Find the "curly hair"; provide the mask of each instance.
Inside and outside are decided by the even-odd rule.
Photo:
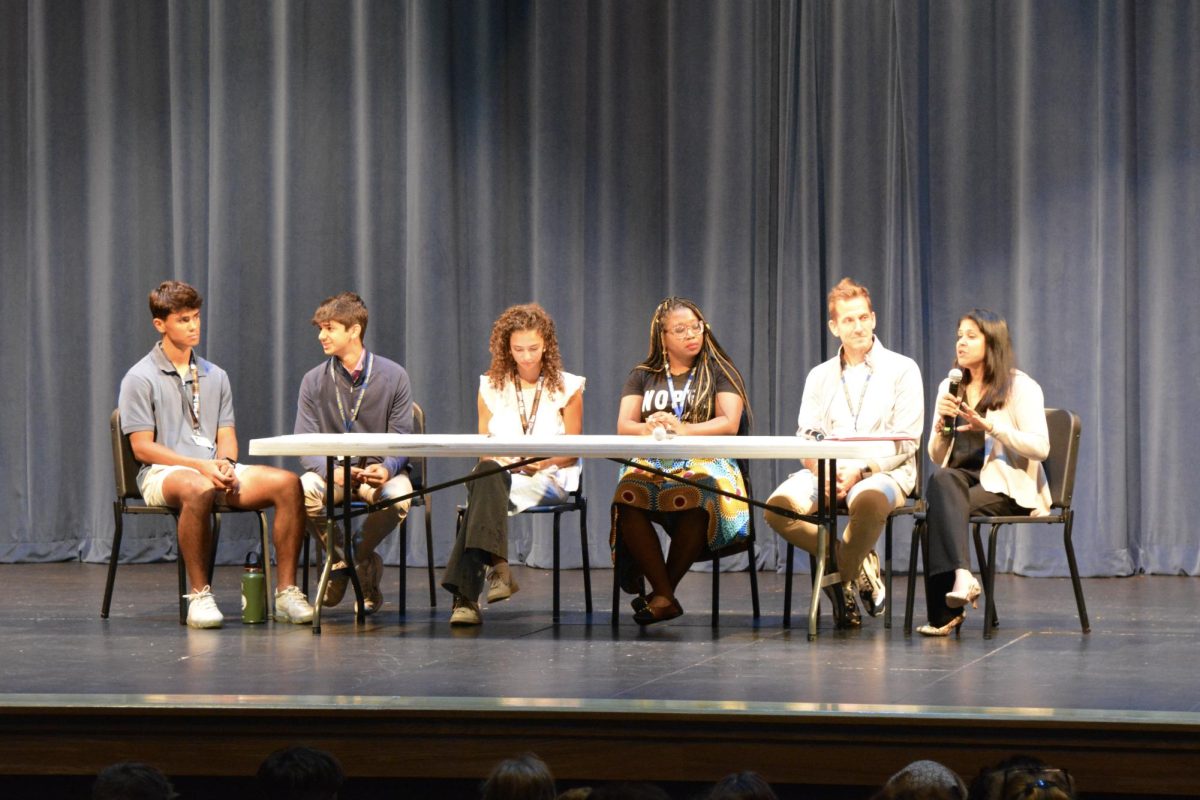
[[[511,353],[511,338],[513,333],[533,330],[542,337],[544,345],[541,367],[546,386],[553,391],[562,391],[564,387],[562,376],[562,362],[557,340],[555,325],[549,314],[537,302],[508,307],[497,319],[493,325],[489,344],[491,363],[486,373],[493,388],[500,391],[506,381],[518,370]]]
[[[749,402],[742,376],[728,355],[720,345],[697,305],[688,299],[672,296],[663,300],[655,309],[650,327],[648,356],[636,368],[650,372],[665,375],[669,367],[664,341],[666,320],[671,312],[678,309],[691,310],[704,327],[702,345],[694,366],[695,395],[693,404],[684,412],[684,422],[705,422],[714,416],[716,393],[716,378],[718,371],[726,376],[733,384],[742,401],[748,419],[752,419]]]

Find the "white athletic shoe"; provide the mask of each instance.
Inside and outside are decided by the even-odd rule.
[[[300,624],[311,623],[314,615],[314,610],[301,590],[295,584],[276,591],[275,596],[275,620],[279,622],[288,622]]]
[[[216,604],[209,585],[190,594],[182,595],[188,601],[187,626],[200,629],[223,627],[223,616]]]

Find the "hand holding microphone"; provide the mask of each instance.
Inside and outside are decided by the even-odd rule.
[[[942,414],[942,427],[941,432],[943,436],[952,436],[955,430],[955,421],[962,398],[963,392],[962,380],[963,374],[959,368],[952,368],[948,374],[948,394],[953,396],[953,413],[948,413],[946,409],[947,401],[945,397],[939,400],[939,410]]]

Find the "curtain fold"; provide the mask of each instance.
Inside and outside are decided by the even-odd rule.
[[[322,298],[348,288],[362,293],[371,311],[367,346],[406,365],[432,432],[475,431],[475,392],[493,319],[509,304],[537,299],[555,316],[566,369],[587,376],[585,432],[612,432],[624,376],[645,354],[650,311],[668,293],[696,299],[748,381],[757,434],[792,435],[806,372],[837,349],[826,328],[825,292],[845,274],[870,287],[882,342],[917,359],[930,392],[950,366],[955,322],[969,308],[986,305],[1009,318],[1021,367],[1042,384],[1049,405],[1080,412],[1085,428],[1075,495],[1080,563],[1085,574],[1200,573],[1200,548],[1185,517],[1186,459],[1200,444],[1185,404],[1192,385],[1185,366],[1200,346],[1190,310],[1200,296],[1196,215],[1200,201],[1200,13],[1191,2],[991,3],[618,0],[577,3],[484,0],[387,2],[29,2],[0,4],[0,262],[9,345],[0,349],[0,441],[8,467],[0,478],[0,562],[108,557],[113,486],[106,421],[123,374],[154,342],[145,293],[169,276],[195,283],[205,297],[202,354],[230,371],[243,456],[250,438],[291,432],[300,376],[322,358],[309,319]],[[1057,536],[1003,538],[999,566],[1032,576],[1066,574]],[[614,464],[587,465],[593,564],[605,564]],[[130,521],[127,560],[173,557],[173,534],[161,521]],[[533,566],[549,565],[548,527],[519,524],[512,549]],[[458,494],[434,499],[435,559],[446,557]],[[239,562],[256,534],[231,519],[220,560]],[[764,498],[795,464],[754,463],[755,492]],[[783,550],[759,517],[760,566],[777,567]],[[467,462],[431,463],[432,481],[467,471]],[[423,537],[412,536],[410,562],[425,561]],[[563,563],[580,563],[573,533]]]

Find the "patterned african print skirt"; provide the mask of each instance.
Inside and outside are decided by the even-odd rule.
[[[616,546],[617,505],[629,505],[649,511],[656,522],[664,522],[661,516],[673,512],[701,508],[708,512],[707,544],[711,552],[719,551],[749,535],[749,506],[741,501],[671,480],[649,472],[627,466],[622,468],[613,500],[614,510],[610,545]],[[721,458],[677,460],[641,459],[637,461],[670,474],[677,475],[703,485],[713,487],[745,497],[746,491],[742,475],[734,460]],[[664,524],[670,534],[673,526],[668,522]]]

